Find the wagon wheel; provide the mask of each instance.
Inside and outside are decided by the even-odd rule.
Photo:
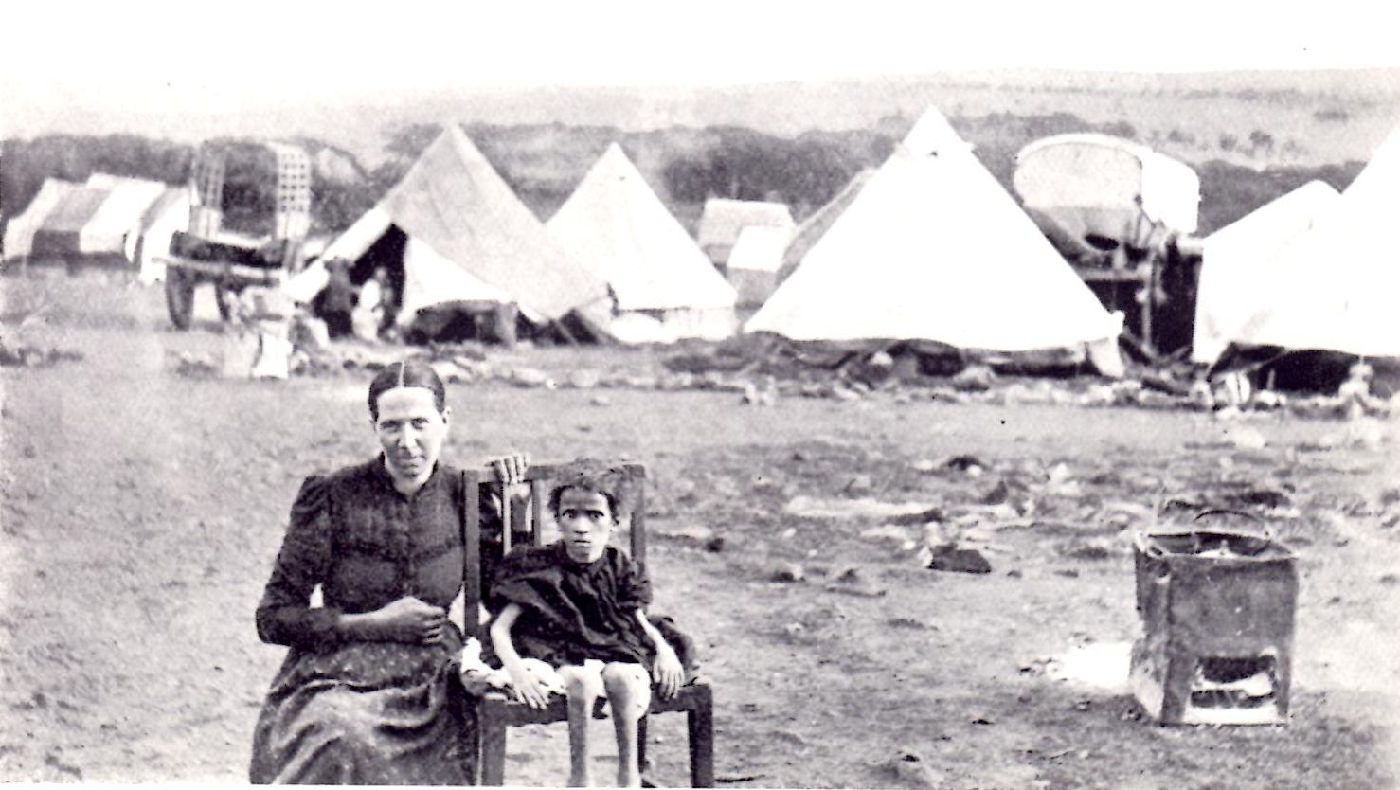
[[[196,281],[179,270],[173,268],[166,272],[165,289],[168,311],[173,325],[177,331],[186,331],[190,328],[194,293]]]

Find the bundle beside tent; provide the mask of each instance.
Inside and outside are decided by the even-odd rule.
[[[965,350],[1016,352],[1068,349],[1083,351],[1102,372],[1121,376],[1122,365],[1116,345],[1122,317],[1109,313],[936,110],[930,109],[886,162],[870,178],[788,278],[745,326],[747,332],[773,332],[795,340],[862,341],[925,340]]]
[[[399,296],[398,324],[405,327],[427,309],[444,310],[454,304],[471,313],[493,305],[517,305],[521,315],[536,324],[556,322],[572,311],[607,300],[607,284],[581,266],[547,236],[544,227],[520,200],[460,128],[451,124],[421,155],[400,182],[375,206],[328,246],[318,261],[287,283],[286,289],[296,300],[309,302],[328,280],[324,261],[341,258],[352,262],[352,278],[356,283],[367,281],[377,266],[385,267],[390,285]]]
[[[718,273],[617,144],[613,143],[590,169],[572,194],[546,225],[550,237],[593,275],[607,282],[616,298],[615,313],[599,318],[603,331],[625,342],[671,340],[687,337],[719,339],[732,335],[736,327],[734,288]]]

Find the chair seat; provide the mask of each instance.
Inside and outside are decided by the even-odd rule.
[[[550,696],[548,706],[538,709],[517,701],[505,692],[492,690],[481,694],[477,698],[482,710],[493,721],[510,727],[528,724],[549,724],[567,720],[567,704],[564,696],[556,694]],[[659,693],[654,693],[648,713],[659,713],[695,710],[710,703],[712,696],[708,679],[698,678],[679,690],[675,696],[664,700]]]

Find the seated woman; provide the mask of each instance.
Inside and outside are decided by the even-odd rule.
[[[675,649],[644,613],[651,600],[651,587],[644,570],[608,542],[618,523],[616,479],[609,471],[582,467],[561,477],[548,501],[561,535],[559,542],[544,547],[525,547],[510,554],[502,562],[491,594],[492,610],[499,612],[489,630],[495,652],[510,678],[511,689],[518,700],[537,708],[547,706],[551,681],[561,681],[567,701],[570,754],[569,785],[590,785],[587,725],[596,700],[605,694],[612,710],[619,755],[617,787],[641,785],[636,749],[638,720],[650,708],[653,679],[664,696],[673,697],[685,681],[686,672]]]
[[[441,784],[471,782],[474,756],[462,751],[464,721],[447,694],[462,636],[446,614],[462,587],[461,475],[438,459],[452,418],[441,380],[428,364],[412,360],[387,366],[368,386],[368,416],[384,452],[377,458],[323,477],[308,477],[297,496],[283,543],[255,616],[261,640],[290,647],[265,699],[255,731],[250,772],[252,782]],[[523,455],[497,461],[497,476],[512,483],[526,472]],[[483,541],[499,540],[500,517],[483,511]],[[324,606],[311,608],[313,589],[320,585]]]

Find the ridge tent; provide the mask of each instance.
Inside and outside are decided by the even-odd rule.
[[[792,228],[780,226],[765,226],[751,225],[743,228],[729,254],[726,266],[726,275],[730,283],[738,293],[740,305],[750,307],[761,305],[776,288],[778,283],[778,273],[783,263],[783,254],[793,236]]]
[[[734,334],[736,291],[714,267],[659,198],[615,141],[586,173],[576,189],[545,226],[551,238],[594,275],[607,282],[615,297],[617,315],[642,314],[656,320],[657,340],[693,337],[720,339]]]
[[[787,206],[776,203],[716,198],[710,198],[705,202],[697,233],[697,243],[715,266],[723,266],[742,229],[748,226],[766,226],[794,228],[795,223]]]
[[[81,232],[80,248],[84,255],[122,256],[130,260],[126,254],[128,234],[138,231],[141,220],[147,210],[168,188],[164,183],[94,172],[87,181],[85,186],[109,190],[107,197]]]
[[[1324,213],[1332,208],[1341,194],[1327,183],[1314,180],[1276,199],[1204,239],[1202,262],[1198,279],[1192,361],[1203,364],[1213,364],[1232,342],[1251,343],[1252,326],[1265,318],[1273,308],[1270,282],[1280,278],[1279,259],[1287,248],[1310,229]]]
[[[74,183],[53,178],[46,178],[43,184],[22,213],[10,217],[5,227],[3,243],[5,260],[25,258],[31,255],[33,240],[35,235],[54,208],[61,202],[67,193],[79,187]]]
[[[329,245],[317,261],[288,282],[284,288],[300,302],[320,291],[327,281],[324,262],[339,257],[353,262],[354,282],[365,282],[378,264],[388,268],[390,284],[401,294],[398,322],[406,327],[423,308],[454,303],[515,303],[526,317],[538,323],[556,321],[572,311],[606,299],[607,284],[578,264],[548,236],[544,228],[458,126],[452,124],[428,146],[398,184],[376,205]]]
[[[33,236],[30,253],[30,258],[42,260],[69,260],[78,258],[85,254],[82,244],[82,233],[110,194],[108,189],[94,187],[79,186],[67,191],[47,215]]]
[[[168,187],[144,212],[137,225],[137,229],[127,236],[125,255],[138,267],[138,280],[147,284],[165,279],[165,264],[158,259],[169,254],[171,238],[176,231],[186,230],[189,224],[191,203],[189,189],[185,187]]]
[[[909,141],[917,150],[901,143],[745,328],[749,332],[773,332],[795,340],[927,340],[966,350],[1016,352],[1085,348],[1091,361],[1107,375],[1122,375],[1116,341],[1121,329],[1121,315],[1110,315],[1024,212],[956,135],[919,133]],[[931,123],[922,119],[915,130]]]

